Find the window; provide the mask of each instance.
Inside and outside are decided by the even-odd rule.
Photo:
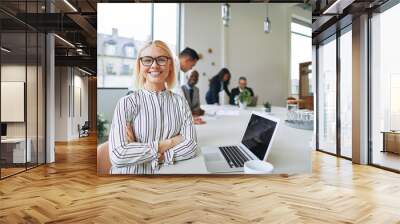
[[[127,43],[124,47],[124,56],[130,58],[135,58],[136,56],[136,50],[134,44],[130,43],[128,45]]]
[[[122,66],[121,73],[119,74],[124,75],[133,75],[133,70],[130,65],[126,64],[123,64]]]
[[[177,43],[178,15],[178,4],[172,3],[167,3],[169,4],[163,3],[165,4],[154,4],[154,39],[162,40],[167,43],[170,48],[172,52],[177,53]]]
[[[343,33],[340,37],[340,123],[340,134],[341,138],[340,142],[341,144],[340,151],[342,156],[350,158],[352,157],[352,37],[351,26],[349,26]]]
[[[400,148],[400,133],[393,135],[389,133],[384,136],[383,132],[400,131],[400,65],[398,55],[400,51],[400,34],[396,28],[400,19],[400,3],[379,14],[375,14],[371,19],[372,46],[371,65],[372,69],[370,83],[371,87],[370,112],[370,116],[371,123],[370,128],[372,144],[371,161],[373,164],[400,171],[400,154],[399,156]],[[387,137],[386,142],[384,137]]]
[[[116,75],[116,71],[115,73],[113,64],[107,64],[106,68],[107,74],[112,75]]]
[[[298,97],[299,93],[299,64],[306,62],[311,62],[312,58],[312,48],[308,47],[312,44],[311,32],[312,33],[311,25],[306,24],[306,23],[299,20],[294,19],[291,23],[291,93],[293,97]],[[310,81],[310,85],[314,82]]]
[[[339,31],[337,35],[333,35],[320,43],[318,46],[317,59],[318,75],[317,106],[318,116],[317,131],[318,141],[317,146],[319,150],[333,154],[348,159],[352,159],[352,100],[353,96],[352,91],[352,79],[353,75],[352,68],[352,25],[350,24]]]
[[[116,55],[116,45],[115,41],[110,40],[110,41],[105,42],[104,50],[104,54],[107,55],[111,56]]]
[[[177,46],[178,38],[178,26],[179,4],[175,3],[138,3],[134,4],[128,3],[120,3],[116,4],[110,3],[98,3],[98,39],[98,48],[101,48],[101,40],[107,40],[111,38],[116,44],[108,44],[104,46],[104,50],[105,54],[101,55],[100,51],[98,55],[98,87],[127,88],[134,89],[135,79],[133,69],[138,52],[144,44],[150,40],[158,39],[167,43],[173,53],[179,50]],[[118,65],[121,70],[117,72],[124,76],[108,76],[117,74],[110,64]]]
[[[318,149],[331,153],[336,154],[336,131],[337,133],[336,124],[336,74],[336,36],[333,36],[324,43],[321,44],[318,49],[318,77],[319,75],[318,84],[318,103],[317,108],[319,116],[318,121]]]

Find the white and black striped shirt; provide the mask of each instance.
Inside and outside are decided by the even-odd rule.
[[[110,172],[112,174],[150,174],[157,173],[158,169],[158,161],[157,154],[159,141],[171,138],[180,134],[185,140],[164,153],[164,164],[167,165],[171,164],[175,161],[188,159],[196,156],[197,142],[197,137],[190,109],[185,98],[168,90],[160,92],[154,92],[143,89],[135,91],[131,94],[120,99],[116,107],[110,131],[109,139],[110,151],[110,158],[112,165]],[[133,127],[136,141],[132,143],[127,142],[126,122],[131,122],[131,126]]]

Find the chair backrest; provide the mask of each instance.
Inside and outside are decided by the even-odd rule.
[[[108,142],[106,142],[98,146],[97,151],[97,174],[100,175],[108,175],[110,174],[111,162],[109,156],[109,146]]]
[[[89,129],[90,127],[89,123],[90,125],[89,121],[85,121],[84,126],[83,124],[82,129]]]

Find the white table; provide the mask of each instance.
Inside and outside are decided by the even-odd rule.
[[[31,148],[32,142],[30,138],[27,138],[27,145],[26,154],[25,151],[25,138],[7,138],[5,139],[1,139],[2,148],[3,147],[9,147],[9,146],[13,147],[12,150],[12,163],[20,163],[31,162]],[[5,151],[9,149],[7,149],[2,149],[2,151]]]
[[[214,113],[218,115],[210,116],[203,117],[207,123],[202,125],[196,125],[198,140],[198,153],[196,157],[189,160],[176,162],[174,165],[162,167],[159,173],[166,174],[208,174],[201,151],[201,147],[206,146],[221,146],[226,145],[239,144],[241,140],[251,114],[252,110],[261,112],[263,108],[248,108],[245,110],[241,110],[237,107],[228,105],[222,106],[206,105],[201,107],[205,109],[207,114]],[[311,155],[312,149],[311,144],[313,131],[297,129],[287,126],[284,121],[286,118],[286,108],[272,107],[272,111],[269,115],[280,118],[281,121],[271,148],[267,161],[274,165],[273,174],[284,174],[307,173],[311,172]],[[224,114],[233,113],[230,115],[219,115],[221,111],[228,112]],[[236,116],[232,114],[238,113]]]

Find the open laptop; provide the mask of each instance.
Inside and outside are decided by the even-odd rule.
[[[203,147],[201,148],[208,172],[214,173],[235,172],[243,172],[244,163],[249,160],[262,160],[266,161],[268,155],[279,124],[279,119],[262,113],[253,112],[248,123],[247,127],[240,144],[228,146],[219,146]]]

